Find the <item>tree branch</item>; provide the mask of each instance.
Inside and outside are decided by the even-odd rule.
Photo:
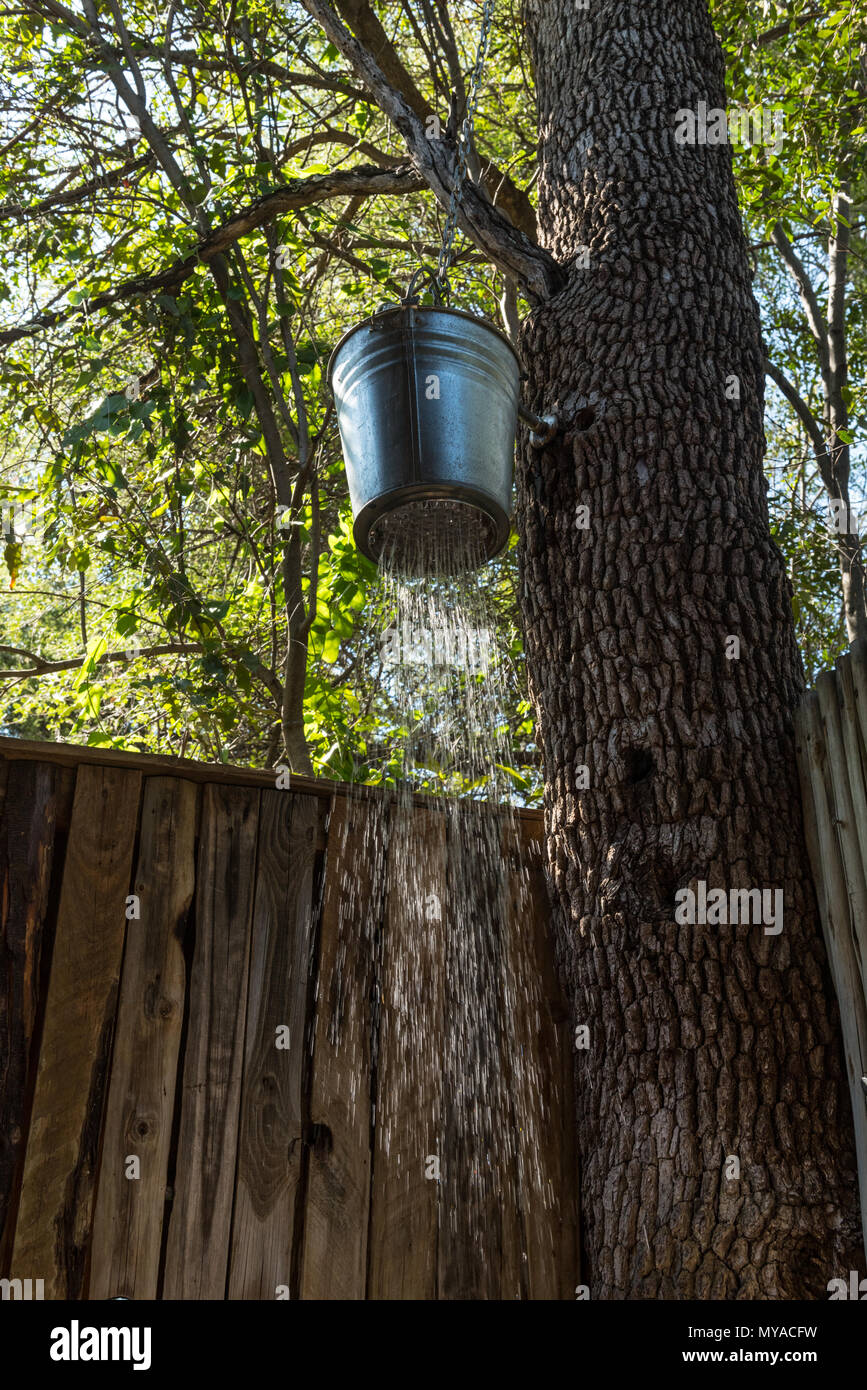
[[[851,208],[848,185],[842,185],[835,196],[832,231],[828,248],[829,272],[828,307],[828,336],[831,391],[829,402],[831,427],[835,432],[848,426],[848,415],[844,395],[848,374],[845,316],[848,259],[851,235]]]
[[[374,99],[402,136],[416,168],[443,206],[448,207],[454,185],[456,160],[453,147],[442,140],[428,139],[423,121],[404,96],[389,83],[374,57],[350,32],[324,0],[302,0],[305,9],[321,26],[327,36],[364,82]],[[471,182],[466,182],[458,224],[477,246],[498,269],[518,280],[528,297],[536,303],[543,302],[557,293],[563,282],[563,272],[552,256],[530,240],[487,200]]]
[[[367,93],[339,77],[290,69],[271,59],[258,58],[251,62],[239,64],[237,68],[221,58],[203,56],[192,50],[172,48],[167,54],[173,64],[215,74],[232,73],[241,77],[257,74],[276,78],[288,88],[305,86],[313,90],[322,90],[356,99],[365,99]],[[164,48],[140,36],[132,35],[131,40],[133,51],[142,55],[162,60],[165,55]]]
[[[11,343],[38,333],[70,318],[92,313],[119,301],[158,291],[173,292],[203,264],[230,249],[239,239],[290,211],[334,198],[386,194],[402,195],[423,190],[425,182],[407,164],[391,170],[363,164],[353,169],[292,181],[264,195],[214,231],[182,260],[151,276],[135,277],[73,308],[40,314],[24,325],[0,332],[0,345]]]
[[[830,456],[821,427],[811,409],[785,374],[770,359],[765,360],[765,372],[777,386],[797,415],[803,426],[813,449],[824,485],[830,492],[831,476],[829,464]]]
[[[0,653],[20,656],[33,663],[32,669],[9,669],[0,671],[0,682],[38,677],[63,671],[76,670],[84,664],[85,656],[59,661],[49,661],[30,651],[12,646],[0,644]],[[127,651],[116,651],[104,653],[96,662],[97,666],[112,662],[119,663],[157,656],[178,654],[189,655],[201,654],[205,648],[199,643],[184,644],[168,643]],[[283,693],[281,684],[274,673],[257,661],[251,668],[251,672],[267,688],[279,707]]]
[[[33,662],[33,668],[25,670],[0,670],[0,681],[4,680],[35,677],[62,671],[79,669],[84,663],[85,656],[59,661],[48,661],[29,651],[6,645],[0,645],[0,653],[19,655]],[[173,644],[162,644],[147,648],[134,649],[134,657],[124,650],[106,653],[97,660],[96,665],[167,654],[198,654],[204,649],[197,642],[185,645]]]
[[[33,205],[10,203],[0,206],[0,219],[6,219],[12,216],[23,218],[33,217],[60,206],[70,206],[93,194],[106,190],[121,182],[131,174],[154,165],[153,155],[149,154],[131,159],[114,169],[95,177],[89,181],[74,188],[52,193]]]
[[[803,264],[781,226],[778,222],[772,230],[772,238],[797,286],[810,330],[815,340],[819,359],[820,368],[827,392],[830,387],[830,363],[827,336],[827,326],[824,320],[813,285]]]
[[[755,47],[764,47],[774,43],[777,39],[788,36],[798,29],[807,25],[823,17],[823,9],[815,8],[803,14],[762,32],[756,38]]]
[[[421,122],[425,123],[434,112],[414,82],[368,0],[335,0],[336,10],[379,67],[387,83],[404,98]],[[532,241],[536,235],[536,212],[526,192],[517,187],[507,173],[490,164],[481,180],[492,201],[496,201],[514,225]],[[456,93],[461,103],[465,100],[464,80],[460,70],[460,61],[452,38],[451,49],[447,53]]]

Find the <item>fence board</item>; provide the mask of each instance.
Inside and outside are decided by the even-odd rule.
[[[526,1296],[532,1300],[573,1299],[577,1261],[577,1177],[575,1153],[573,1080],[568,1009],[556,971],[555,957],[548,927],[548,900],[542,865],[542,836],[534,827],[528,827],[510,858],[510,926],[504,978],[514,991],[514,1052],[521,1055],[516,1067],[515,1090],[526,1257]]]
[[[132,892],[139,897],[141,917],[130,921],[124,957],[94,1220],[90,1298],[104,1299],[119,1295],[134,1299],[156,1298],[179,1047],[181,1038],[185,987],[183,936],[194,889],[197,786],[187,781],[171,778],[147,778],[144,788],[139,848]],[[139,1179],[126,1175],[126,1158],[136,1154],[142,1164]]]
[[[238,767],[222,763],[213,764],[194,759],[30,740],[0,736],[0,758],[40,761],[75,767],[82,765],[112,766],[140,771],[143,776],[174,776],[200,782],[265,789],[274,789],[274,770],[262,768]],[[351,796],[355,799],[368,799],[379,805],[388,799],[389,793],[380,787],[291,774],[289,790],[296,793],[315,795],[330,803],[333,797]],[[518,818],[541,824],[542,811],[532,808],[517,808]],[[417,806],[437,808],[438,800],[435,796],[419,793],[412,797]]]
[[[863,770],[863,755],[859,726],[857,703],[851,661],[847,654],[838,659],[837,666],[841,732],[853,812],[854,830],[857,839],[859,856],[862,866],[867,866],[867,784]]]
[[[834,824],[835,808],[825,781],[831,782],[818,696],[811,691],[797,714],[796,725],[806,839],[811,860],[828,957],[840,1009],[843,1049],[853,1110],[860,1189],[862,1224],[867,1245],[867,1119],[860,1079],[867,1069],[867,1011],[852,932],[845,876]]]
[[[370,1191],[371,1043],[375,944],[381,916],[384,879],[380,844],[381,814],[373,804],[340,798],[333,803],[329,828],[320,936],[319,973],[310,1109],[313,1134],[305,1209],[300,1296],[306,1299],[364,1300],[365,1296]]]
[[[833,673],[825,672],[819,676],[816,686],[825,739],[828,784],[834,809],[837,844],[845,878],[848,897],[853,950],[859,973],[862,998],[867,998],[867,881],[864,862],[861,857],[851,784],[859,785],[860,767],[858,761],[847,762],[838,697],[838,682]]]
[[[274,1298],[278,1285],[305,1299],[571,1298],[577,1281],[571,1053],[547,930],[548,904],[537,856],[528,895],[517,901],[518,864],[506,864],[507,892],[493,915],[472,843],[485,810],[454,812],[421,797],[397,808],[376,792],[345,798],[340,786],[295,781],[290,792],[275,792],[271,773],[0,739],[0,783],[9,782],[0,818],[0,947],[12,961],[0,983],[13,991],[15,1021],[4,1104],[24,1152],[11,1188],[21,1191],[10,1274],[45,1280],[46,1297]],[[490,1072],[495,1113],[467,1122],[468,1098],[444,1095],[444,1062],[460,1074],[464,1029],[483,1026],[502,1059]],[[462,1144],[469,1134],[502,1165],[501,1181],[474,1193]],[[556,1192],[553,1213],[525,1177],[536,1162]],[[316,962],[312,957],[319,851],[326,849]],[[536,1092],[522,1093],[515,1052],[528,1048]],[[454,930],[475,916],[485,924],[467,955]],[[28,827],[12,872],[7,840],[12,822]],[[141,917],[127,923],[123,909],[129,891],[141,899]],[[123,1159],[134,1152],[143,1160],[140,1179],[127,1179]],[[487,997],[474,1026],[467,982]],[[23,1088],[33,1122],[14,1122]],[[276,1028],[288,1024],[289,1050],[275,1048]],[[9,957],[7,924],[15,918],[19,944]],[[46,997],[38,998],[40,932]],[[538,836],[537,812],[516,819]],[[332,810],[327,839],[321,833],[327,795]],[[426,1174],[428,1159],[440,1160],[440,1181]],[[140,841],[134,860],[139,797],[143,789]],[[539,989],[522,991],[521,980],[536,975]]]
[[[526,1289],[525,1242],[519,1167],[519,1126],[527,1118],[518,1114],[515,1086],[520,1074],[520,1060],[515,1054],[514,990],[505,980],[511,928],[509,865],[503,842],[512,818],[494,813],[489,806],[467,807],[449,826],[449,925],[445,967],[443,1149],[443,1179],[440,1196],[438,1297],[445,1299],[518,1299]]]
[[[169,1222],[163,1297],[171,1299],[221,1299],[225,1297],[238,1131],[251,924],[256,865],[256,847],[259,792],[210,784],[205,787],[196,882],[195,943],[190,990],[188,1033],[185,1052],[174,1201]]]
[[[867,642],[856,642],[850,650],[849,657],[852,674],[861,748],[867,751]],[[862,773],[867,773],[867,765],[862,769]]]
[[[311,965],[314,869],[320,806],[316,798],[274,790],[262,793],[241,1109],[240,1136],[228,1297],[235,1299],[274,1299],[278,1287],[289,1291],[301,1172],[305,1115],[303,1092],[307,1054],[307,1004]],[[276,1047],[278,1026],[287,1030]]]
[[[424,1175],[428,1156],[441,1157],[441,1039],[442,1035],[445,922],[447,899],[445,817],[433,811],[398,812],[388,846],[381,1022],[377,1074],[377,1094],[371,1206],[368,1298],[377,1299],[435,1299],[437,1287],[438,1182]]]
[[[9,794],[8,804],[0,803],[0,1026],[0,1275],[8,1275],[28,1121],[29,1088],[35,1063],[32,1047],[43,972],[43,945],[55,848],[55,832],[59,803],[72,801],[74,772],[35,762],[0,766],[0,780]]]
[[[141,775],[108,767],[82,767],[78,770],[62,885],[13,1256],[13,1269],[23,1277],[44,1277],[46,1298],[81,1298],[90,1236],[93,1190],[125,928],[125,901],[129,888]]]

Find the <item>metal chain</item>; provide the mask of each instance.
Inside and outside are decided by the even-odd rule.
[[[448,292],[447,278],[453,259],[459,209],[462,205],[469,155],[471,150],[476,107],[480,93],[493,17],[494,0],[485,0],[483,8],[482,25],[474,68],[472,73],[464,120],[457,141],[458,156],[455,180],[444,230],[435,279],[440,290],[444,295]]]

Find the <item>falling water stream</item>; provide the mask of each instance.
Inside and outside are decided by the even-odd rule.
[[[367,816],[364,847],[347,870],[346,910],[369,938],[356,946],[376,956],[374,1070],[383,1081],[375,1098],[376,1163],[387,1165],[393,1198],[409,1208],[423,1181],[435,1184],[439,1244],[474,1248],[476,1267],[456,1274],[468,1286],[485,1287],[486,1263],[512,1258],[501,1246],[512,1214],[532,1199],[550,1206],[555,1198],[538,1164],[550,1079],[538,1076],[538,1051],[525,1043],[537,1034],[543,1005],[537,971],[532,969],[530,878],[520,845],[520,820],[510,800],[510,709],[515,677],[485,585],[484,538],[464,507],[425,503],[395,512],[391,526],[380,523],[378,592],[369,610],[377,616],[383,687],[396,714],[397,737],[383,755],[382,780],[393,787],[392,796],[364,801]],[[434,798],[418,796],[434,779],[439,792]],[[363,896],[370,910],[358,911]]]

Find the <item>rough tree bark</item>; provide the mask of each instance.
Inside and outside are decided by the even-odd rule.
[[[724,106],[724,63],[703,0],[594,0],[587,10],[568,0],[524,0],[540,105],[540,239],[569,270],[566,288],[531,313],[521,337],[531,406],[560,413],[566,430],[549,448],[521,456],[519,504],[528,659],[545,764],[548,853],[562,950],[577,1022],[590,1024],[590,1049],[577,1054],[584,1239],[592,1298],[825,1298],[830,1277],[862,1266],[848,1096],[843,1081],[836,1014],[802,835],[791,717],[804,685],[783,563],[770,538],[763,471],[763,353],[727,146],[675,145],[675,111]],[[784,889],[784,930],[767,936],[761,926],[677,926],[674,893],[703,879],[711,887]],[[738,1182],[723,1174],[727,1154],[740,1159]],[[726,659],[727,636],[740,638],[740,659]],[[580,766],[589,768],[589,789],[578,790]],[[589,507],[589,530],[579,527],[580,505]]]

